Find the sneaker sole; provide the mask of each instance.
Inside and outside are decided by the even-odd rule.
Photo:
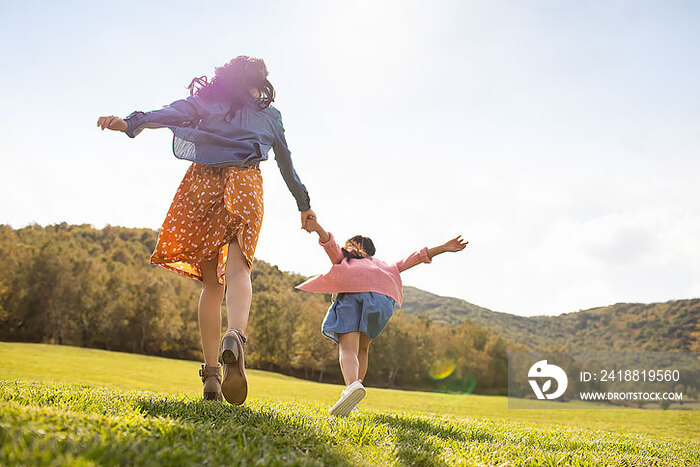
[[[330,409],[329,414],[337,416],[348,416],[352,411],[355,406],[364,398],[366,394],[366,390],[362,387],[356,389],[351,393],[343,400],[338,402]]]

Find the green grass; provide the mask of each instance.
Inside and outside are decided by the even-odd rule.
[[[198,400],[201,385],[196,374],[198,363],[79,348],[0,342],[0,465],[128,465],[249,464],[354,465],[398,464],[427,465],[630,465],[700,465],[699,412],[643,410],[508,410],[506,398],[491,396],[465,396],[369,388],[361,413],[342,420],[327,415],[327,409],[338,396],[341,386],[315,383],[250,369],[250,398],[243,407]]]

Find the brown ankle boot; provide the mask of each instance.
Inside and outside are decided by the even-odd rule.
[[[247,396],[247,380],[245,372],[244,353],[244,347],[247,339],[241,328],[229,328],[225,334],[222,343],[222,352],[221,359],[223,363],[223,380],[221,384],[221,390],[225,399],[232,404],[240,405],[244,402]]]
[[[222,368],[220,363],[217,367],[211,366],[201,365],[199,373],[203,383],[203,400],[213,400],[222,401],[222,396],[221,386],[222,380],[221,372]]]

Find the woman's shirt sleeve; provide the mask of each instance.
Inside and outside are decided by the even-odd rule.
[[[129,137],[133,138],[137,135],[145,128],[179,127],[194,126],[201,118],[201,109],[198,96],[192,96],[185,99],[179,100],[158,110],[147,112],[136,111],[129,115],[125,120],[127,124],[127,128],[125,132]]]
[[[288,188],[294,197],[298,206],[298,210],[302,212],[310,210],[310,198],[306,189],[302,183],[293,166],[290,150],[288,148],[284,132],[281,116],[279,112],[275,112],[277,117],[274,130],[275,138],[273,149],[276,161],[282,176]]]

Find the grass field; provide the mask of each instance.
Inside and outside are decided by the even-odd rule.
[[[88,349],[0,342],[0,465],[128,465],[249,464],[354,465],[576,465],[669,465],[700,465],[700,412],[627,409],[587,410],[508,410],[505,397],[413,392],[370,388],[359,414],[341,420],[326,413],[339,394],[340,386],[315,383],[255,370],[249,370],[250,398],[243,407],[199,401],[198,363]]]

